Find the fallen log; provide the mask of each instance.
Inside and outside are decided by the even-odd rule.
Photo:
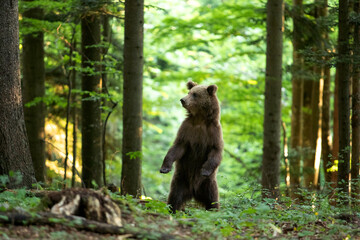
[[[146,238],[149,234],[149,230],[135,227],[127,226],[116,226],[111,224],[103,223],[87,219],[83,217],[76,216],[70,215],[64,215],[56,214],[48,212],[40,212],[35,214],[31,214],[26,212],[21,212],[13,211],[11,212],[0,212],[0,224],[6,224],[26,226],[33,225],[50,225],[52,226],[58,224],[74,228],[78,230],[83,230],[103,234],[121,235],[130,234],[132,237],[140,239]],[[175,239],[178,237],[171,235],[158,232],[159,233],[155,233],[158,237],[158,239]],[[150,231],[154,234],[153,230]]]

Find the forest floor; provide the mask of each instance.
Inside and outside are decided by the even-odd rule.
[[[101,227],[94,231],[75,220],[66,219],[65,221],[51,217],[45,220],[41,218],[47,215],[42,215],[39,221],[34,221],[24,218],[24,216],[33,216],[42,212],[46,214],[49,209],[44,208],[43,202],[40,197],[23,190],[16,191],[3,191],[0,195],[0,239],[59,239],[63,240],[82,239],[86,240],[97,239],[360,239],[360,213],[353,208],[345,210],[325,204],[324,199],[319,199],[320,202],[313,201],[311,205],[302,203],[297,205],[284,202],[280,204],[272,202],[256,201],[240,197],[225,201],[219,211],[205,211],[199,206],[192,202],[188,204],[185,212],[180,212],[174,215],[169,214],[165,203],[157,200],[137,200],[130,197],[122,197],[115,194],[110,194],[120,208],[123,227],[115,227],[116,229],[121,228],[123,232],[115,234]],[[22,218],[10,221],[7,216],[15,212],[26,213]]]
[[[176,227],[172,227],[173,231],[172,234],[161,236],[155,232],[151,232],[147,235],[140,235],[136,236],[132,234],[102,234],[84,230],[80,230],[76,228],[60,224],[48,225],[17,226],[9,224],[0,226],[0,239],[38,239],[67,240],[84,240],[105,239],[109,240],[132,239],[360,239],[360,232],[359,234],[360,225],[356,222],[348,222],[347,225],[352,227],[354,231],[352,235],[340,232],[329,234],[330,227],[325,226],[328,224],[319,222],[313,224],[312,228],[316,228],[316,232],[310,231],[302,231],[289,229],[290,223],[283,223],[281,228],[282,232],[274,231],[273,234],[268,235],[264,235],[260,229],[249,228],[241,233],[234,233],[227,236],[223,236],[212,233],[194,233],[191,228],[191,227],[180,224]],[[158,232],[167,225],[163,226],[159,226]],[[149,224],[155,224],[152,220]]]
[[[197,233],[192,231],[192,227],[180,224],[176,227],[172,226],[172,233],[161,236],[159,233],[163,228],[165,233],[170,231],[164,229],[168,225],[161,225],[157,230],[152,232],[149,230],[148,235],[140,235],[136,236],[132,234],[103,234],[82,230],[72,227],[60,224],[46,225],[41,226],[37,225],[25,226],[17,226],[9,224],[0,226],[0,239],[38,239],[67,240],[73,240],[114,239],[360,239],[360,235],[359,231],[360,227],[358,220],[357,222],[347,222],[345,225],[353,227],[354,234],[347,234],[343,232],[340,232],[329,234],[330,228],[328,223],[321,222],[309,223],[314,231],[307,231],[295,230],[291,228],[289,223],[283,223],[278,226],[280,226],[279,230],[274,230],[272,234],[265,235],[261,229],[251,228],[245,229],[241,232],[235,232],[224,237],[220,234],[200,232]],[[148,224],[154,224],[155,218],[148,222]],[[160,222],[165,221],[162,218]]]

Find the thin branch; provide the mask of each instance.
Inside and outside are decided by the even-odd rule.
[[[60,153],[65,155],[65,153],[59,148],[52,143],[48,141],[44,140],[44,142],[50,145]],[[85,186],[85,185],[81,176],[78,170],[74,167],[74,169],[76,173],[81,180],[81,183],[84,188]]]
[[[73,123],[73,158],[72,173],[71,186],[74,187],[75,187],[75,176],[77,152],[77,110],[75,105],[73,105],[72,113]],[[76,88],[76,72],[75,68],[76,64],[74,60],[73,62],[72,77],[72,87],[73,89]],[[76,103],[77,99],[76,94],[72,94],[72,103]],[[76,39],[75,39],[73,44],[74,48],[75,50],[76,48]]]
[[[242,159],[231,152],[227,149],[224,148],[224,153],[225,151],[228,155],[229,153],[229,156],[237,161],[241,164],[243,168],[247,168],[246,164],[244,163]]]
[[[68,128],[70,115],[71,105],[71,101],[72,83],[71,74],[73,70],[69,70],[67,78],[68,80],[68,87],[67,106],[66,120],[65,133],[65,151],[64,170],[64,186],[62,187],[66,188],[66,177],[67,171],[68,151]],[[72,66],[73,62],[72,57],[74,49],[73,49],[76,30],[75,26],[73,29],[71,43],[69,50],[69,62]]]
[[[117,106],[119,102],[116,102],[112,99],[107,87],[107,76],[106,71],[102,71],[103,88],[102,91],[107,94],[107,95],[109,99],[112,104],[112,106],[106,117],[103,125],[102,140],[102,148],[103,156],[102,154],[103,176],[103,181],[105,186],[107,185],[106,178],[106,129],[109,117]],[[111,31],[111,27],[108,26],[109,23],[108,16],[103,16],[103,24],[104,32],[103,34],[104,38],[104,42],[108,42],[108,46],[102,49],[103,53],[103,57],[101,60],[105,62],[105,58],[108,53],[108,50],[110,46],[112,41],[111,40],[112,36]]]

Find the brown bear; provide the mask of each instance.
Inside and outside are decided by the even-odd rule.
[[[187,111],[187,116],[181,125],[179,129],[174,143],[167,153],[160,170],[161,174],[171,172],[172,164],[176,162],[175,172],[171,184],[171,188],[168,200],[172,213],[177,210],[181,210],[185,203],[193,198],[198,202],[205,206],[207,210],[213,208],[219,208],[219,200],[216,173],[222,159],[223,144],[222,131],[220,123],[220,108],[218,99],[216,95],[217,85],[201,85],[190,81],[186,84],[189,91],[188,95],[180,100],[182,105]]]

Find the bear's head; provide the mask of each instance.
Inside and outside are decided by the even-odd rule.
[[[216,95],[217,87],[216,85],[200,85],[190,80],[187,84],[189,91],[188,95],[184,97],[180,100],[183,107],[187,110],[190,117],[192,116],[196,117],[205,118],[208,120],[217,119],[219,118],[220,110],[219,103]]]

